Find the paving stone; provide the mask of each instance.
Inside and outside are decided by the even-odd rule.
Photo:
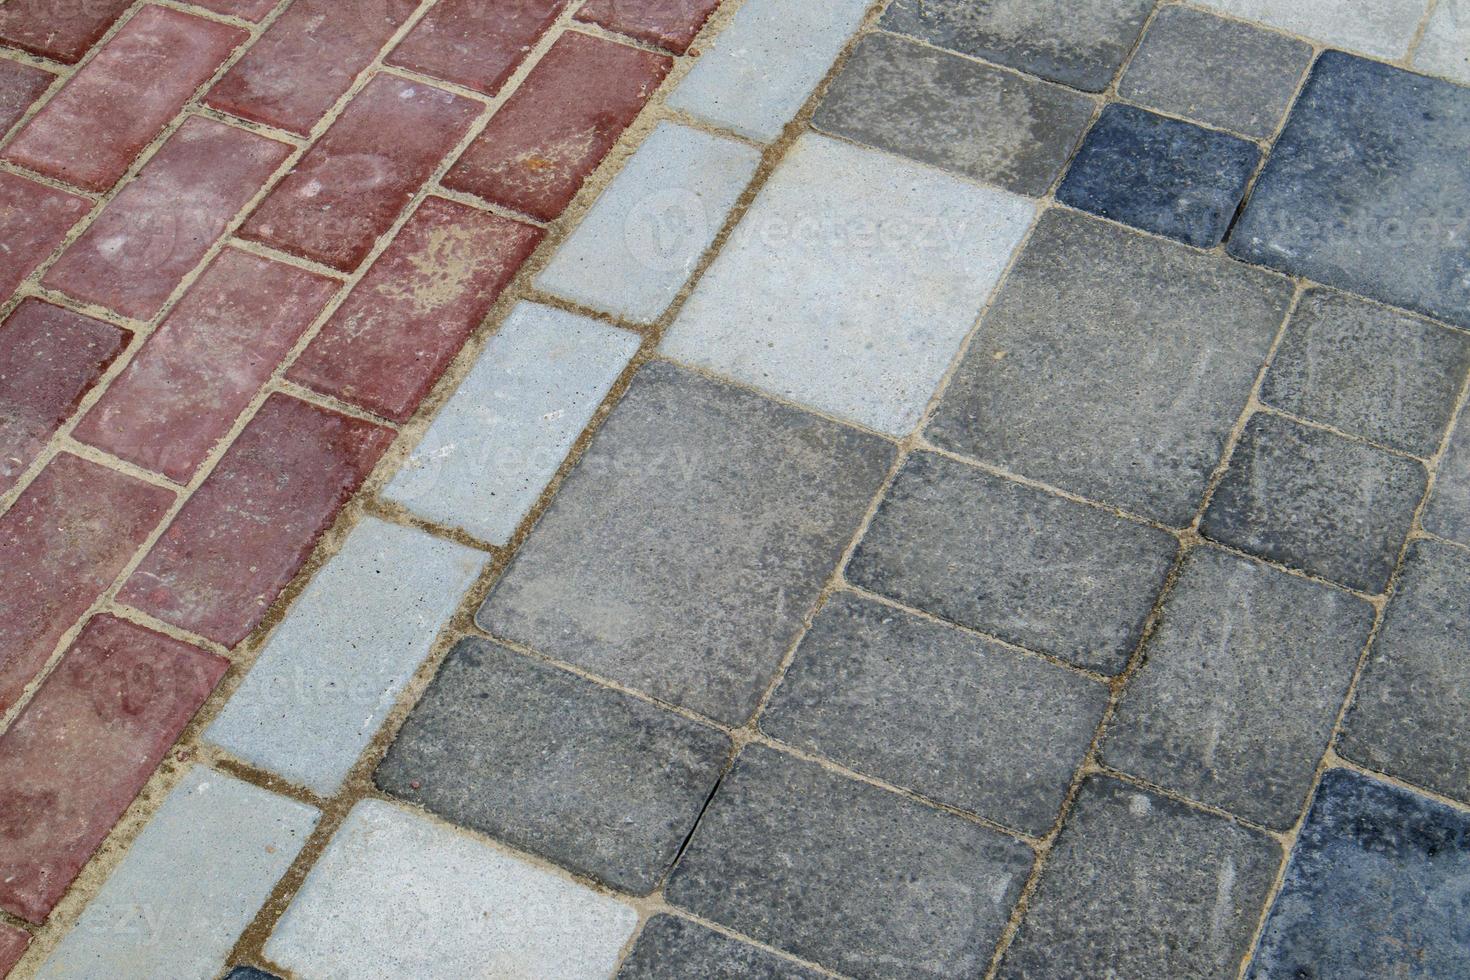
[[[893,459],[893,449],[882,441],[659,361],[642,370],[477,615],[485,630],[728,723],[747,720],[859,523]]]
[[[892,35],[876,33],[863,37],[829,89],[814,118],[816,128],[998,185],[1018,193],[1038,196],[1050,189],[1087,126],[1096,106],[1088,98]]]
[[[1204,518],[1201,531],[1210,538],[1369,593],[1383,592],[1425,490],[1426,472],[1419,463],[1277,417],[1258,414],[1251,419]]]
[[[821,610],[760,720],[762,730],[789,745],[1038,837],[1054,823],[1073,775],[1091,743],[1108,700],[1107,688],[1051,664],[861,597],[839,593]]]
[[[1208,547],[1192,551],[1163,607],[1162,623],[1150,640],[1142,668],[1126,689],[1102,751],[1108,765],[1264,825],[1286,831],[1301,813],[1373,623],[1373,607],[1349,595]]]
[[[119,592],[120,599],[158,618],[230,647],[248,635],[309,555],[317,541],[393,439],[392,431],[281,395],[272,394],[175,518]]]
[[[1464,202],[1470,187],[1470,89],[1338,52],[1327,51],[1318,60],[1229,240],[1231,255],[1470,327],[1470,259],[1463,246],[1470,218]]]
[[[72,433],[75,438],[184,484],[239,416],[336,291],[338,282],[293,267],[234,249],[225,249],[196,281]]]
[[[1255,144],[1237,137],[1119,103],[1108,105],[1085,139],[1059,189],[1057,198],[1066,204],[1204,249],[1221,243],[1259,161],[1260,152]]]
[[[701,280],[662,344],[663,353],[896,436],[911,432],[1034,216],[1034,203],[1010,192],[976,186],[893,157],[811,134],[794,146]]]
[[[468,637],[456,646],[397,736],[375,776],[378,787],[450,820],[620,889],[640,895],[653,892],[673,862],[719,780],[730,751],[730,738],[717,730],[486,641]]]
[[[723,781],[666,888],[669,903],[851,976],[969,976],[983,971],[1032,865],[1033,853],[1024,844],[955,815],[921,806],[897,795],[760,746],[750,746]]]
[[[27,64],[7,59],[0,59],[0,136],[7,132],[49,87],[56,77],[52,72]]]
[[[59,246],[69,229],[91,209],[91,202],[83,198],[49,187],[10,173],[0,172],[0,238],[7,246],[0,250],[0,292],[7,296]]]
[[[225,980],[281,980],[277,976],[254,967],[246,966],[240,966],[234,968],[225,978]]]
[[[1470,546],[1470,415],[1462,412],[1454,431],[1447,451],[1438,468],[1434,487],[1421,519],[1424,528],[1430,532]]]
[[[570,31],[559,38],[446,175],[444,184],[547,221],[559,216],[647,102],[672,65],[668,57]]]
[[[252,47],[209,92],[205,102],[219,110],[306,136],[347,90],[419,5],[413,0],[300,0],[291,4]]]
[[[611,183],[537,279],[537,287],[587,307],[609,312],[634,322],[651,323],[658,319],[683,287],[702,254],[710,246],[760,163],[760,153],[747,145],[669,123],[660,123]]]
[[[125,174],[133,160],[248,35],[243,30],[160,6],[144,5],[98,52],[17,134],[3,154],[7,160],[93,191],[104,191]],[[75,8],[100,6],[95,4],[73,4]],[[17,8],[13,2],[4,8],[6,13]]]
[[[96,0],[58,5],[54,0],[9,0],[0,11],[0,41],[31,52],[69,64],[77,62],[131,4],[129,0]]]
[[[1190,8],[1165,5],[1154,19],[1119,85],[1120,96],[1161,111],[1256,138],[1266,139],[1275,133],[1314,54],[1310,45],[1295,39]]]
[[[1413,783],[1470,803],[1470,730],[1464,721],[1470,716],[1470,667],[1464,652],[1464,638],[1470,627],[1470,554],[1439,542],[1421,541],[1410,547],[1395,593],[1360,679],[1353,706],[1345,721],[1340,750],[1350,758]]]
[[[275,9],[280,0],[189,0],[193,5],[221,13],[235,16],[248,20],[258,22]]]
[[[610,975],[639,918],[632,907],[539,868],[407,810],[370,799],[355,806],[293,900],[264,949],[265,957],[299,976],[439,976],[597,977]]]
[[[1464,897],[1470,886],[1470,817],[1445,805],[1347,770],[1327,771],[1293,853],[1281,893],[1274,904],[1252,964],[1251,977],[1455,977],[1470,974],[1470,917],[1464,916]]]
[[[305,587],[228,703],[204,735],[237,757],[330,798],[381,725],[485,562],[485,554],[416,531],[367,518],[354,529],[344,546]]]
[[[507,544],[639,346],[637,335],[548,307],[522,303],[511,312],[383,495],[422,517],[461,529],[490,544]]]
[[[43,284],[84,301],[93,302],[141,320],[152,319],[183,279],[195,268],[235,216],[288,157],[292,147],[203,117],[190,117],[136,176],[105,208],[44,276]]]
[[[411,416],[544,236],[541,230],[440,198],[427,197],[289,370],[290,379],[374,411],[384,417],[402,422]]]
[[[7,597],[0,621],[0,712],[8,710],[47,661],[62,636],[114,580],[175,500],[173,494],[68,454],[61,454],[51,461],[0,518],[0,548],[7,560],[0,563],[0,595]]]
[[[153,772],[181,730],[205,700],[230,664],[224,659],[123,620],[105,615],[92,619],[0,741],[0,818],[8,830],[0,841],[0,906],[32,922],[42,922]]]
[[[225,957],[295,858],[320,816],[316,809],[203,767],[194,767],[166,799],[69,932],[39,969],[36,977],[51,980],[80,977],[131,976],[203,979],[216,976]]]
[[[577,12],[577,18],[664,48],[683,55],[721,0],[590,0]]]
[[[7,491],[41,453],[52,434],[73,414],[79,403],[126,346],[131,335],[115,326],[32,299],[23,300],[0,327],[0,492]]]
[[[683,980],[690,977],[699,977],[705,980],[816,980],[824,975],[757,947],[737,940],[678,916],[661,914],[649,919],[618,974],[618,980]]]
[[[1019,931],[996,975],[1002,978],[1089,976],[1233,978],[1250,942],[1282,857],[1279,846],[1266,836],[1219,817],[1105,777],[1088,777],[1055,845]]]
[[[356,268],[366,257],[378,237],[385,233],[446,155],[461,140],[480,112],[479,104],[449,92],[382,73],[369,82],[287,176],[256,209],[240,231],[242,235],[348,272]],[[398,138],[403,131],[412,131],[414,140]]]
[[[479,0],[441,0],[425,15],[385,59],[388,63],[405,67],[493,95],[506,82],[543,33],[552,25],[569,0],[519,0],[515,3],[486,4]]]
[[[1154,4],[1149,0],[999,0],[978,4],[969,0],[895,0],[879,24],[885,29],[910,35],[941,47],[1002,64],[1087,91],[1099,92],[1108,86],[1134,45]]]
[[[20,960],[28,948],[30,941],[30,935],[22,929],[5,924],[0,924],[0,977],[8,976],[9,972]]]
[[[1420,70],[1445,75],[1463,83],[1470,83],[1470,5],[1464,0],[1440,0],[1435,7],[1414,55],[1414,66]]]
[[[1352,0],[1201,0],[1202,4],[1243,19],[1257,21],[1279,29],[1317,39],[1330,46],[1351,48],[1386,59],[1399,59],[1407,53],[1427,6],[1426,0],[1378,0],[1370,4]]]
[[[666,101],[670,107],[698,116],[756,141],[774,141],[814,90],[860,24],[869,4],[864,0],[832,0],[822,3],[789,4],[783,0],[748,0],[739,7],[730,23],[706,45],[691,71]]]
[[[1043,217],[994,302],[926,432],[932,442],[1055,486],[1181,527],[1191,522],[1291,301],[1288,281],[1071,213],[1054,209]]]

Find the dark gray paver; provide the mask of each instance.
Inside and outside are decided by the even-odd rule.
[[[1451,437],[1448,449],[1437,470],[1435,484],[1422,518],[1423,528],[1432,533],[1470,546],[1470,412],[1462,412]]]
[[[1229,241],[1233,255],[1470,327],[1470,183],[1470,89],[1330,50],[1320,57]]]
[[[490,633],[516,641],[659,697],[731,723],[747,720],[859,523],[894,458],[892,444],[666,363],[654,362],[639,375],[483,606],[477,620]]]
[[[1045,215],[1006,281],[944,397],[927,434],[935,444],[1000,465],[1009,470],[1180,527],[1191,523],[1292,298],[1289,284],[1281,278],[1071,212],[1055,210]]]
[[[1207,537],[1368,593],[1384,591],[1425,490],[1427,474],[1420,463],[1276,416],[1257,414],[1249,422],[1203,520],[1201,530]]]
[[[879,24],[883,28],[923,39],[935,45],[993,61],[1084,90],[1098,92],[1107,87],[1135,43],[1155,0],[989,0],[979,3],[974,0],[895,0]]]
[[[1470,976],[1470,915],[1465,914],[1470,888],[1470,815],[1404,790],[1348,770],[1334,769],[1326,773],[1293,853],[1282,890],[1272,908],[1249,975],[1257,980],[1419,978],[1423,980],[1449,980]]]
[[[1091,118],[1095,102],[1079,94],[888,34],[876,33],[861,40],[827,93],[812,122],[820,129],[1033,196],[1045,194],[1061,171]]]
[[[1119,85],[1119,95],[1149,107],[1256,138],[1267,138],[1276,131],[1312,58],[1312,46],[1289,37],[1185,7],[1165,6],[1153,20]]]
[[[1008,980],[1053,980],[1065,977],[1167,978],[1176,980],[1235,978],[1282,858],[1279,846],[1269,838],[1223,818],[1105,777],[1089,777],[1061,831],[1020,928],[997,973]]]
[[[846,576],[854,584],[991,635],[1109,674],[1120,672],[1142,634],[1142,628],[1177,553],[1177,540],[1165,532],[1117,518],[1109,513],[1012,482],[937,455],[919,452],[907,460],[850,561]]]
[[[1470,803],[1470,638],[1470,553],[1439,542],[1420,541],[1411,546],[1381,630],[1370,653],[1340,740],[1340,752],[1357,762]]]
[[[1038,837],[1050,828],[1101,719],[1109,691],[1100,683],[961,631],[907,614],[866,598],[841,593],[823,607],[761,719],[761,728],[773,737],[926,796]]]
[[[253,967],[241,966],[233,969],[224,980],[280,980],[275,975]]]
[[[1192,551],[1162,609],[1161,623],[1148,644],[1145,664],[1128,686],[1102,749],[1107,764],[1256,822],[1285,830],[1300,816],[1374,619],[1371,605],[1348,594],[1209,547]]]
[[[757,947],[732,938],[678,916],[663,914],[649,920],[618,974],[619,980],[799,980],[816,980],[823,975]]]
[[[391,794],[422,805],[453,822],[475,829],[620,888],[640,894],[652,891],[673,860],[717,782],[729,754],[730,740],[721,732],[483,640],[469,638],[456,646],[411,714],[376,773],[377,785]]]
[[[900,796],[761,746],[750,746],[724,780],[665,890],[669,902],[774,946],[851,976],[969,977],[982,973],[1032,865],[1033,853],[1024,844],[955,815],[916,804]]]
[[[1436,453],[1470,367],[1470,336],[1333,290],[1312,290],[1304,295],[1266,375],[1260,398],[1274,407],[1333,426],[1356,435],[1424,457]]]

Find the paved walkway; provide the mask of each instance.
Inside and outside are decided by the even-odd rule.
[[[7,0],[0,11],[0,422],[0,975],[101,980],[548,977],[1461,978],[1470,976],[1470,95],[1470,4],[1463,0],[221,0]]]

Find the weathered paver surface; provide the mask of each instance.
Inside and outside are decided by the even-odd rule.
[[[1457,978],[1470,975],[1470,115],[1470,4],[1452,0],[0,0],[0,976],[65,980],[814,977]]]

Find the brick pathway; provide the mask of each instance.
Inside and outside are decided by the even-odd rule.
[[[1143,978],[1470,977],[1470,4],[1463,0],[822,0],[10,0],[0,3],[0,661],[0,975],[70,978],[1092,976]]]

